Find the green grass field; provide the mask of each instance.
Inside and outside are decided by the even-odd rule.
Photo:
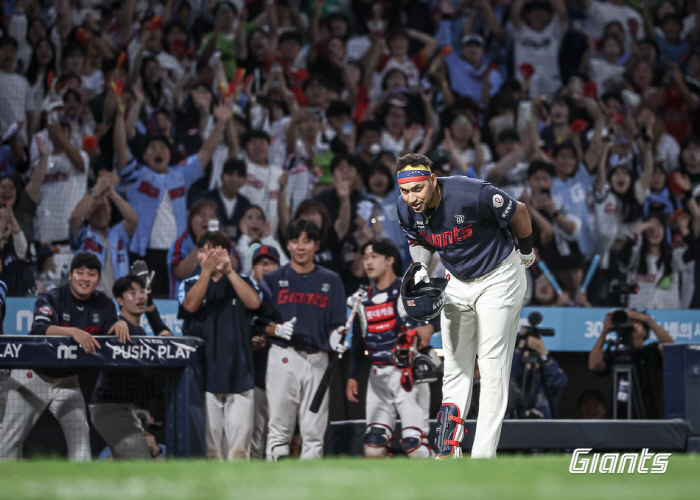
[[[518,499],[597,500],[611,498],[640,500],[644,499],[663,500],[700,498],[700,456],[675,454],[669,460],[666,474],[569,474],[569,456],[508,456],[489,461],[455,460],[448,461],[370,460],[344,458],[310,462],[290,461],[277,463],[255,462],[220,463],[216,462],[175,460],[164,463],[122,462],[100,462],[77,464],[60,461],[37,461],[0,464],[0,498],[9,500],[40,499],[81,500],[85,499],[118,500],[243,499],[247,500],[378,499],[387,500]]]

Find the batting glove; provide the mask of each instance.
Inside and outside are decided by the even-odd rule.
[[[533,250],[528,254],[520,254],[520,258],[526,268],[528,268],[534,263],[536,258],[534,250]]]
[[[295,324],[298,318],[294,317],[292,319],[286,322],[275,326],[274,335],[283,339],[288,340],[292,337]]]
[[[151,285],[156,271],[149,271],[146,263],[142,260],[136,260],[130,267],[130,273],[135,275],[142,279],[145,285],[146,293],[150,295],[151,291]]]
[[[414,283],[417,285],[421,283],[421,282],[428,283],[430,280],[426,266],[422,263],[421,266],[419,270],[414,274]]]
[[[332,350],[340,354],[342,354],[348,349],[344,342],[342,342],[345,331],[345,327],[339,327],[331,332],[329,339],[329,345]]]

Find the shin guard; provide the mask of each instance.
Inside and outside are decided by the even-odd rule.
[[[463,420],[460,416],[460,411],[458,407],[451,403],[443,403],[438,413],[435,443],[435,451],[437,458],[441,459],[448,458],[462,458],[461,441],[465,433],[463,425]]]

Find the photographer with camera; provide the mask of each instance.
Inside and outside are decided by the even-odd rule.
[[[549,351],[545,347],[541,336],[554,336],[554,331],[550,329],[538,329],[537,326],[542,320],[541,314],[535,312],[530,314],[528,318],[530,325],[521,327],[516,344],[511,372],[511,387],[518,393],[517,410],[517,418],[541,418],[550,419],[558,416],[558,402],[562,391],[568,382],[568,378],[557,362],[550,355]]]
[[[609,373],[612,366],[631,365],[636,375],[636,387],[626,387],[634,397],[635,391],[640,397],[642,405],[632,416],[639,418],[642,409],[645,418],[659,418],[663,417],[662,394],[663,344],[674,344],[673,339],[665,329],[646,314],[632,310],[617,310],[607,314],[604,321],[603,329],[596,343],[589,354],[588,369],[603,374]],[[608,343],[608,348],[604,349],[607,334],[615,331],[618,335],[614,342]],[[617,391],[622,390],[622,386],[614,388],[614,395],[620,403],[626,401]],[[659,340],[645,345],[651,330]]]

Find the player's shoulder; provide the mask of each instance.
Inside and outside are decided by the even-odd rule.
[[[480,179],[469,178],[469,177],[459,175],[457,176],[453,176],[438,178],[438,182],[443,190],[444,196],[449,196],[449,194],[455,192],[460,194],[467,193],[478,193],[482,188],[486,182]]]
[[[105,293],[99,290],[95,290],[90,298],[91,304],[92,302],[93,307],[98,308],[102,308],[109,305],[114,306],[112,299]]]
[[[267,273],[262,277],[267,281],[273,281],[278,277],[287,275],[290,266],[288,264],[281,266],[274,270]]]
[[[340,281],[342,281],[339,274],[329,269],[319,265],[316,265],[314,271],[317,275],[318,278],[326,279],[330,279]]]

